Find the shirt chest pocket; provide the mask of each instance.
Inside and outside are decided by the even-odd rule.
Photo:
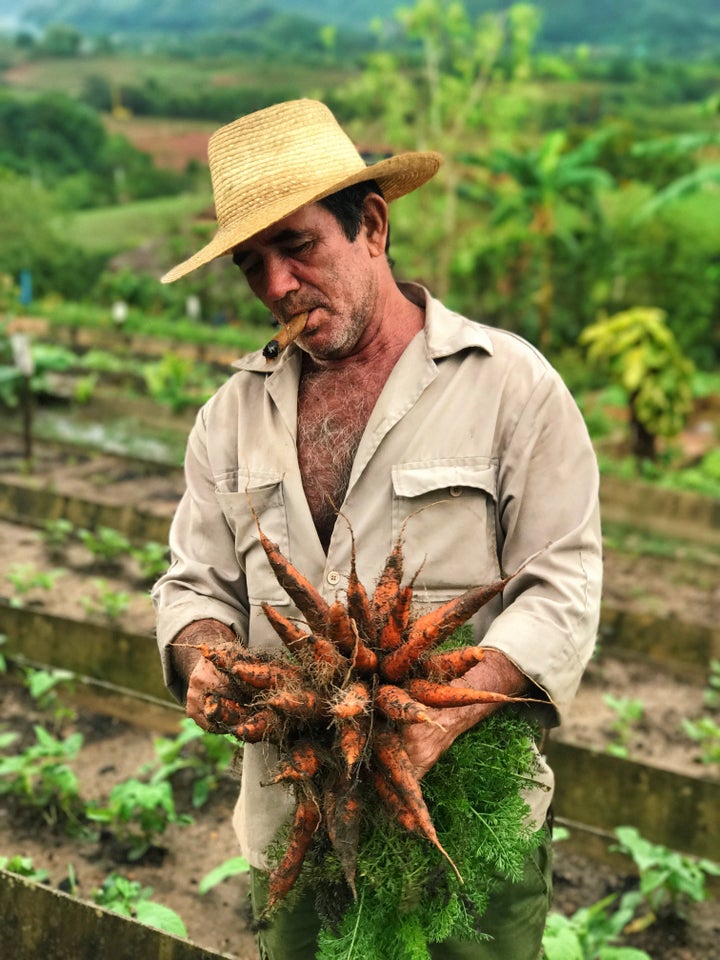
[[[472,457],[399,464],[393,467],[393,537],[397,537],[404,523],[405,579],[419,571],[415,592],[417,599],[435,603],[456,595],[471,586],[496,580],[500,575],[496,538],[496,464],[489,458]]]
[[[278,583],[259,539],[258,522],[265,536],[276,544],[285,556],[288,552],[288,528],[282,480],[278,475],[253,473],[252,479],[241,478],[242,490],[238,491],[238,477],[234,473],[216,480],[215,497],[234,536],[236,555],[247,581],[248,600],[253,606],[265,602],[275,605],[283,605],[289,602],[288,596]]]

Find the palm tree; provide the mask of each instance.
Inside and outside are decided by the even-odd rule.
[[[575,246],[572,233],[565,229],[558,213],[563,206],[573,206],[598,229],[602,227],[602,214],[598,201],[598,191],[613,186],[614,180],[609,173],[593,163],[603,142],[612,132],[608,130],[589,137],[577,147],[568,148],[567,135],[562,131],[550,132],[538,146],[520,151],[495,150],[486,162],[476,158],[467,158],[472,162],[486,166],[495,177],[496,186],[491,224],[495,226],[515,219],[527,227],[530,253],[535,262],[537,275],[535,299],[538,308],[539,346],[543,351],[549,350],[551,339],[551,320],[554,302],[553,267],[554,242],[559,241],[571,248]]]

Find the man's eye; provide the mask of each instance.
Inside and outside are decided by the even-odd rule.
[[[302,255],[310,250],[312,246],[312,241],[308,240],[294,244],[285,248],[285,252],[287,256],[294,258]]]

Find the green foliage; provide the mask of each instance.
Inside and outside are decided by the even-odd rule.
[[[57,580],[67,572],[63,569],[41,570],[31,563],[25,564],[12,564],[8,571],[7,577],[14,589],[15,593],[10,599],[10,605],[18,608],[24,606],[27,601],[27,595],[34,590],[51,591]]]
[[[45,883],[49,878],[49,874],[47,870],[34,868],[32,858],[15,855],[10,857],[6,856],[0,856],[0,868],[9,872],[29,879],[39,883]]]
[[[143,773],[152,772],[152,783],[159,783],[171,780],[174,775],[183,770],[192,771],[192,807],[199,808],[205,804],[237,752],[238,744],[234,738],[206,732],[190,719],[186,718],[182,721],[179,734],[174,738],[159,738],[154,741],[156,761],[144,768]]]
[[[130,553],[131,547],[129,540],[125,535],[116,529],[101,525],[93,530],[87,529],[78,529],[77,536],[82,544],[92,553],[93,557],[107,564],[113,564]]]
[[[179,413],[192,404],[198,406],[209,398],[218,384],[211,382],[209,371],[189,358],[171,352],[166,354],[162,360],[144,365],[142,371],[149,395],[159,403],[166,405],[175,413]]]
[[[43,524],[43,531],[42,536],[49,553],[54,556],[60,554],[70,543],[73,537],[75,528],[73,523],[65,518],[61,517],[46,520]]]
[[[51,670],[28,668],[25,671],[25,685],[30,695],[36,703],[39,709],[52,714],[54,728],[56,732],[60,729],[65,721],[74,719],[76,715],[72,708],[63,704],[58,695],[58,688],[62,686],[71,686],[76,676],[68,670]]]
[[[603,702],[614,711],[615,715],[611,725],[616,740],[607,746],[606,752],[614,756],[625,758],[629,756],[629,742],[635,725],[642,719],[644,712],[644,706],[642,701],[632,698],[617,697],[607,692],[603,697]]]
[[[706,708],[713,710],[720,709],[720,659],[712,658],[710,662],[709,673],[705,689],[703,692],[703,701]]]
[[[187,938],[188,934],[184,923],[178,914],[172,909],[151,900],[153,889],[149,887],[144,887],[137,881],[131,880],[114,871],[103,882],[102,887],[94,891],[94,903],[126,917],[131,917],[148,926],[182,937]]]
[[[682,429],[692,408],[692,381],[693,365],[681,352],[673,335],[666,325],[663,311],[653,308],[637,307],[598,321],[587,328],[580,335],[580,343],[587,347],[589,361],[608,366],[611,376],[627,390],[632,423],[637,425],[652,438],[658,436],[673,437]],[[643,450],[635,439],[633,452],[642,457]]]
[[[588,907],[581,908],[570,917],[554,912],[548,915],[543,940],[544,957],[548,960],[651,960],[650,956],[643,951],[633,948],[615,945],[622,936],[624,928],[634,917],[637,897],[634,893],[624,894],[615,910],[610,910],[617,900],[616,894],[609,896]]]
[[[239,856],[230,858],[211,870],[201,878],[198,887],[198,891],[202,896],[227,879],[234,876],[246,874],[250,868],[248,861],[244,857]]]
[[[172,824],[184,825],[192,822],[192,817],[176,813],[171,784],[166,781],[147,783],[135,778],[131,778],[114,786],[105,805],[89,804],[85,811],[88,819],[106,825],[127,849],[128,860],[135,861],[141,859],[161,834]]]
[[[631,857],[638,869],[640,876],[639,892],[654,917],[663,909],[669,909],[674,914],[681,917],[686,915],[688,902],[701,902],[707,898],[706,876],[720,876],[720,866],[706,859],[696,859],[685,856],[660,845],[654,844],[643,838],[635,827],[622,826],[615,829],[619,843],[611,848]]]
[[[13,794],[25,805],[39,810],[46,821],[51,824],[66,822],[72,826],[76,825],[83,806],[79,793],[77,777],[69,765],[81,748],[83,740],[81,733],[75,733],[62,740],[56,739],[43,727],[36,725],[34,729],[37,742],[18,755],[0,757],[0,794]]]
[[[711,717],[701,717],[695,721],[684,717],[682,723],[684,732],[695,742],[700,746],[700,762],[705,765],[720,764],[720,726]]]
[[[519,790],[533,778],[535,762],[530,747],[530,731],[525,721],[513,713],[497,713],[459,738],[423,780],[423,789],[439,838],[465,879],[462,886],[442,855],[418,835],[410,835],[375,807],[361,837],[358,867],[358,901],[349,903],[336,924],[344,900],[342,872],[333,855],[318,850],[318,863],[304,868],[301,880],[322,889],[329,918],[320,935],[319,960],[384,960],[392,955],[427,960],[427,942],[440,942],[452,935],[478,940],[476,922],[487,907],[488,894],[499,878],[518,876],[537,838],[524,821],[527,809]]]
[[[131,548],[131,555],[139,567],[141,578],[146,581],[153,581],[166,570],[169,563],[169,548],[167,544],[154,541],[148,541],[140,546]]]
[[[128,591],[119,590],[113,586],[108,584],[106,580],[97,577],[91,582],[97,593],[95,598],[87,596],[81,597],[81,604],[90,616],[99,615],[111,621],[118,620],[128,609],[131,597]]]

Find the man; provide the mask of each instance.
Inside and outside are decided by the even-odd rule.
[[[474,584],[491,582],[539,553],[473,621],[474,634],[488,648],[485,658],[462,679],[469,686],[547,701],[540,709],[544,726],[554,726],[572,698],[593,647],[598,618],[601,573],[597,466],[581,416],[559,377],[532,347],[513,335],[481,326],[446,309],[420,286],[395,283],[387,256],[389,203],[432,178],[441,162],[435,153],[408,153],[367,166],[325,106],[306,99],[271,107],[221,128],[210,141],[209,156],[219,227],[211,242],[162,278],[171,282],[219,256],[230,255],[251,288],[282,326],[307,312],[307,321],[296,342],[270,361],[258,352],[236,362],[237,374],[201,409],[186,450],[187,487],[171,531],[172,565],[153,590],[166,683],[203,727],[202,694],[222,686],[222,679],[191,644],[239,638],[253,648],[277,649],[279,642],[259,607],[267,601],[290,617],[299,615],[273,576],[259,541],[251,505],[265,532],[331,602],[341,593],[350,565],[350,527],[355,535],[360,580],[372,586],[404,520],[406,570],[422,568],[415,597],[430,608]],[[549,838],[545,835],[519,883],[500,885],[481,923],[493,939],[482,944],[445,943],[431,948],[437,959],[532,960],[538,957],[550,890]],[[256,910],[263,908],[265,850],[292,810],[291,795],[280,786],[260,787],[272,762],[263,744],[245,747],[241,792],[234,821],[242,850],[252,865]],[[419,775],[427,771],[456,737],[492,711],[485,705],[440,711],[441,727],[418,723],[406,735],[407,749]],[[260,938],[263,958],[313,958],[318,921],[306,903],[279,912]],[[535,789],[528,796],[530,815],[542,831],[552,791]],[[546,787],[552,787],[552,773],[542,764]]]

